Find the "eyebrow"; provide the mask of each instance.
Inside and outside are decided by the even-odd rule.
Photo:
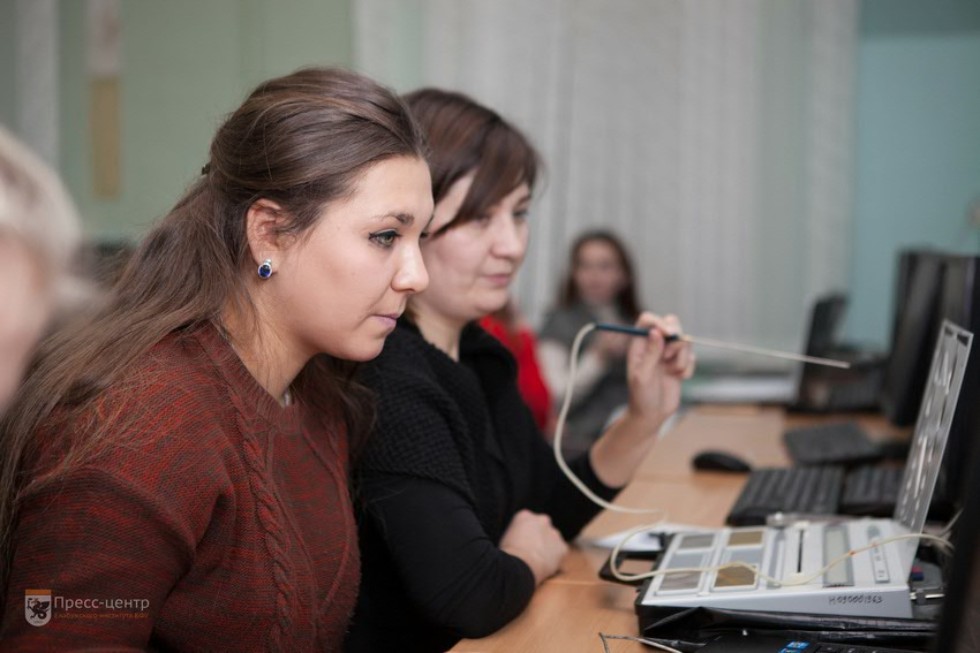
[[[374,219],[380,221],[389,218],[393,218],[403,225],[408,226],[414,223],[415,219],[413,215],[401,212],[395,212],[393,213],[387,213],[375,216]]]

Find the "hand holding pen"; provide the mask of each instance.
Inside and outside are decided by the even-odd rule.
[[[661,317],[645,311],[638,319],[635,328],[647,338],[633,338],[627,352],[627,380],[630,390],[629,413],[649,423],[656,430],[665,419],[676,411],[679,406],[681,395],[681,381],[692,376],[695,368],[695,356],[690,344],[672,335],[683,332],[677,316],[671,315]]]

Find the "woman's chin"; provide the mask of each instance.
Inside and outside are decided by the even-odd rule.
[[[500,292],[488,293],[484,300],[480,302],[479,306],[480,316],[486,315],[497,311],[503,308],[509,300],[510,294],[508,288],[503,288]]]

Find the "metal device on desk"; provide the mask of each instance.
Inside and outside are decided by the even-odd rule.
[[[892,519],[865,519],[849,521],[799,522],[783,527],[725,528],[706,532],[677,534],[672,538],[653,576],[642,588],[635,605],[642,627],[647,617],[662,607],[694,606],[818,614],[842,614],[904,618],[912,616],[908,577],[923,529],[972,342],[972,334],[946,322],[937,342],[919,414],[899,501]]]

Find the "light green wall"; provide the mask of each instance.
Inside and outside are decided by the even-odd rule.
[[[895,260],[900,248],[924,244],[954,251],[980,254],[980,229],[967,223],[966,214],[968,204],[980,195],[980,2],[973,0],[862,0],[857,118],[857,169],[851,293],[846,330],[850,338],[886,346],[890,333]]]
[[[351,66],[350,0],[294,0],[272,3],[259,0],[168,0],[164,2],[121,2],[123,67],[121,78],[122,191],[118,199],[99,199],[93,193],[88,108],[89,99],[84,56],[84,3],[62,0],[60,7],[61,73],[61,142],[62,172],[82,214],[88,234],[93,238],[135,238],[170,208],[207,159],[207,146],[222,117],[238,105],[252,86],[264,79],[310,64]]]
[[[15,52],[14,33],[15,21],[14,2],[0,1],[0,123],[12,130],[16,119],[15,114],[15,100],[12,92],[15,82],[15,65],[14,56]]]
[[[208,143],[221,117],[237,105],[251,86],[263,79],[308,64],[352,64],[351,0],[219,0],[122,3],[122,194],[117,200],[96,199],[92,189],[87,84],[84,63],[84,2],[60,0],[61,171],[82,212],[89,235],[95,238],[137,237],[172,205],[206,160]],[[906,245],[925,244],[980,253],[980,233],[964,221],[968,201],[980,195],[980,2],[973,0],[862,0],[859,54],[856,199],[850,286],[851,302],[846,329],[848,338],[884,344],[888,338],[895,253]],[[11,125],[15,122],[14,71],[14,2],[0,1],[0,121]],[[421,55],[417,17],[406,2],[404,42],[393,46],[404,66],[395,85],[404,89],[416,86]]]

